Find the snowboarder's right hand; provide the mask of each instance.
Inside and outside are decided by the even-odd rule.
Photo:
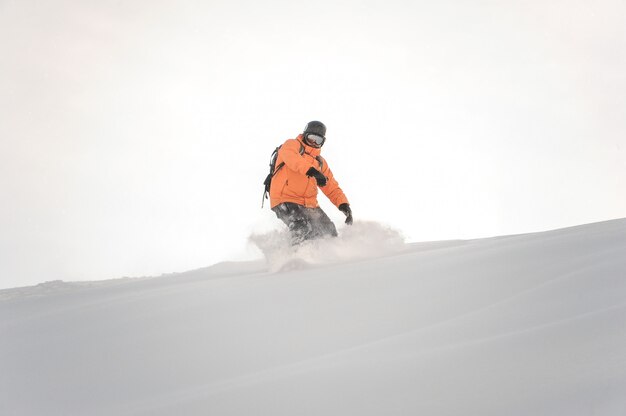
[[[327,183],[327,179],[321,172],[316,169],[312,167],[311,166],[306,173],[307,176],[315,178],[318,186],[321,187],[325,186]]]

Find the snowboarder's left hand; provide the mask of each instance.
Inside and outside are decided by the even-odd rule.
[[[339,205],[338,209],[346,215],[346,218],[345,223],[349,225],[353,225],[353,219],[351,209],[348,203],[344,203],[340,205]]]

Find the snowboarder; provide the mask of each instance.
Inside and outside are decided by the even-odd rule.
[[[278,151],[276,162],[276,169],[271,180],[270,193],[270,204],[277,217],[287,225],[290,231],[293,245],[298,244],[306,240],[329,236],[337,236],[336,227],[326,214],[319,206],[317,199],[318,186],[322,191],[337,208],[346,215],[345,223],[351,225],[353,221],[351,209],[348,200],[335,179],[326,161],[320,156],[321,148],[325,142],[326,126],[320,121],[311,121],[306,126],[303,132],[294,139],[289,139],[282,145]]]

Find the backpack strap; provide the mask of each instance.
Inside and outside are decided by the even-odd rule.
[[[323,172],[324,166],[324,159],[319,155],[315,157],[318,162],[320,167],[320,172],[324,173]]]

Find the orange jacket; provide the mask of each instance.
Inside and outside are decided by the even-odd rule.
[[[276,163],[277,168],[282,162],[286,163],[275,175],[272,179],[270,191],[270,203],[272,208],[279,204],[286,202],[291,202],[311,208],[318,207],[317,194],[317,183],[314,177],[306,177],[306,172],[312,167],[323,173],[327,178],[327,184],[320,188],[333,204],[338,207],[341,203],[349,203],[334,177],[332,172],[325,161],[320,155],[320,149],[309,146],[303,142],[303,136],[299,135],[296,139],[289,139],[283,144],[278,153]],[[300,154],[300,147],[304,147],[304,154]]]

